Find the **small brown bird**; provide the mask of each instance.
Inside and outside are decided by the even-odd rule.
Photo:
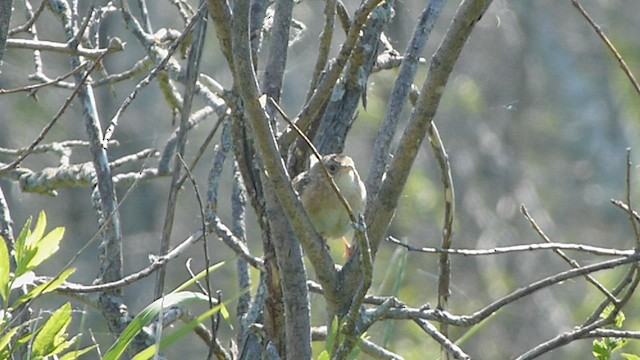
[[[325,240],[342,238],[348,248],[348,243],[344,237],[351,229],[350,218],[342,203],[331,186],[323,171],[320,162],[316,162],[306,171],[295,177],[293,184],[300,197],[302,203],[315,229]],[[349,204],[356,218],[363,213],[366,205],[366,189],[355,167],[353,160],[349,156],[337,154],[330,154],[322,157],[322,161],[338,188]]]

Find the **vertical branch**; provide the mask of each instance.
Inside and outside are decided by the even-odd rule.
[[[367,221],[369,225],[369,236],[373,253],[375,253],[386,232],[409,174],[426,133],[432,122],[450,74],[459,55],[474,26],[484,13],[490,4],[492,0],[465,0],[460,5],[449,27],[430,64],[428,75],[424,83],[417,103],[410,117],[409,123],[405,129],[386,176],[381,186],[377,201],[371,207]]]
[[[258,55],[263,38],[263,31],[264,21],[269,3],[269,0],[252,0],[251,3],[250,24],[249,22],[250,30],[250,36],[252,59],[254,69],[257,69],[258,64],[257,63]]]
[[[246,211],[246,190],[242,181],[240,172],[237,162],[233,163],[233,181],[231,198],[232,214],[232,233],[246,245],[247,244],[246,237],[245,223]],[[239,297],[236,309],[237,311],[237,318],[240,319],[236,341],[239,345],[246,330],[241,319],[248,313],[251,300],[251,295],[248,291]],[[238,286],[240,293],[251,288],[251,281],[249,267],[246,261],[239,257],[236,263],[236,269],[238,273]]]
[[[139,7],[143,25],[144,29],[147,33],[152,34],[153,32],[151,23],[147,7],[146,0],[138,0],[138,7]]]
[[[631,223],[635,238],[636,244],[636,249],[640,249],[640,232],[638,228],[638,225],[634,217],[634,212],[631,201],[632,197],[631,180],[631,170],[632,166],[631,157],[631,149],[627,147],[626,168],[626,200],[628,209],[628,213],[629,219]]]
[[[2,189],[0,186],[0,236],[2,236],[8,250],[11,252],[14,247],[14,238],[13,231],[12,227],[13,223],[8,205]],[[11,265],[12,272],[15,267],[15,258],[12,256],[10,256]]]
[[[4,55],[6,41],[8,37],[10,23],[13,6],[13,0],[4,0],[0,2],[0,74],[2,71],[2,66]]]
[[[366,107],[366,87],[367,81],[377,57],[381,37],[386,26],[391,20],[394,13],[393,9],[394,1],[389,0],[383,2],[372,10],[353,50],[343,76],[331,90],[332,94],[327,104],[314,142],[321,154],[334,153],[339,153],[343,151],[347,133],[353,123],[353,117],[361,98],[364,106]]]
[[[267,61],[265,68],[263,83],[263,93],[279,102],[285,67],[288,53],[289,31],[292,19],[293,0],[276,0],[273,24],[271,31],[271,39]]]
[[[380,182],[388,162],[391,146],[400,118],[400,114],[407,100],[417,69],[419,59],[431,32],[444,6],[445,0],[431,0],[429,4],[422,12],[403,57],[402,63],[389,100],[383,121],[377,132],[370,162],[370,170],[366,181],[368,200],[369,204],[377,197]]]
[[[324,11],[325,20],[322,32],[319,37],[318,54],[307,92],[305,101],[309,101],[315,91],[324,71],[327,66],[332,43],[336,12],[336,4],[337,0],[327,0]],[[283,152],[289,151],[293,156],[289,158],[288,167],[290,174],[295,175],[303,171],[308,152],[306,143],[299,138],[290,148],[286,146],[281,147]],[[313,139],[320,123],[316,121],[306,132],[309,138]]]
[[[318,54],[314,68],[306,98],[309,99],[315,90],[316,85],[319,81],[321,73],[326,67],[333,37],[333,31],[335,22],[336,4],[336,0],[327,0],[326,3],[324,13],[325,19],[324,26],[319,38]]]
[[[100,225],[105,227],[102,233],[103,241],[100,248],[103,253],[100,257],[102,263],[98,282],[112,282],[122,278],[122,236],[119,215],[117,208],[117,200],[106,150],[102,145],[102,131],[98,112],[96,106],[92,86],[86,81],[80,86],[78,95],[82,105],[85,126],[90,145],[89,148],[96,173],[97,189],[99,196]],[[62,20],[67,41],[73,41],[78,30],[72,19],[78,15],[73,15],[71,9],[66,1],[58,0],[52,8]],[[76,82],[81,83],[86,75],[86,71],[79,71],[74,74]],[[83,60],[75,56],[70,59],[73,68],[79,67]],[[118,296],[122,294],[122,289],[116,289],[109,292]]]
[[[210,171],[209,171],[206,210],[206,217],[207,223],[212,224],[218,215],[218,190],[223,166],[231,146],[231,125],[230,121],[225,121],[221,135],[221,146],[216,146],[214,150],[213,159]]]
[[[198,17],[198,25],[195,31],[194,41],[189,54],[186,75],[184,99],[182,105],[180,126],[177,139],[176,152],[176,157],[174,162],[171,186],[169,192],[160,248],[160,255],[166,254],[170,247],[170,240],[172,229],[179,188],[178,184],[181,178],[181,165],[179,157],[183,156],[186,143],[186,138],[189,125],[189,118],[191,111],[193,98],[195,91],[195,85],[199,71],[201,58],[206,32],[206,8],[201,0],[199,10],[194,17]],[[157,276],[155,294],[155,298],[162,298],[166,272],[166,268],[162,267],[159,271]]]
[[[95,172],[97,187],[93,193],[98,214],[102,240],[100,247],[100,269],[95,283],[106,283],[120,280],[123,276],[122,234],[116,196],[111,171],[108,160],[106,148],[102,146],[102,130],[92,88],[88,79],[90,70],[75,72],[76,85],[79,89],[78,94],[81,100],[86,131],[89,142],[89,147]],[[123,291],[121,287],[101,292],[98,299],[98,308],[106,319],[109,327],[113,333],[118,335],[122,333],[131,320],[127,307],[123,302]],[[77,32],[77,23],[72,22],[74,17],[67,2],[63,0],[51,0],[53,11],[62,21],[67,41],[73,41]],[[153,344],[154,340],[145,332],[141,332],[134,340],[131,345],[132,351],[140,351]],[[71,56],[71,64],[73,68],[78,68],[82,62],[81,57]]]
[[[450,166],[447,154],[441,139],[435,123],[432,123],[428,131],[429,140],[440,168],[443,187],[445,206],[444,223],[442,232],[443,236],[441,248],[448,249],[452,247],[452,242],[453,222],[455,211],[455,196]],[[437,308],[443,311],[447,311],[448,307],[448,300],[450,293],[450,258],[448,254],[444,252],[439,255],[438,303]],[[442,346],[441,351],[441,355],[443,359],[449,359],[449,353],[446,346]],[[441,333],[448,338],[448,325],[443,323],[440,327]]]
[[[333,89],[349,59],[360,35],[360,33],[372,11],[383,0],[366,0],[361,5],[356,12],[353,22],[350,27],[345,40],[341,47],[337,58],[331,64],[324,75],[319,82],[312,96],[309,98],[301,112],[296,117],[295,122],[299,128],[305,131],[316,117],[320,111],[325,105],[331,94]],[[293,129],[289,128],[279,140],[283,148],[287,148],[296,138],[296,133]]]
[[[283,208],[286,218],[281,219],[288,223],[297,237],[311,249],[315,246],[321,246],[322,242],[315,233],[308,217],[304,216],[304,211],[300,202],[293,190],[290,178],[287,175],[276,144],[273,132],[269,125],[264,109],[258,98],[259,92],[252,61],[248,30],[249,10],[249,0],[239,0],[234,3],[233,40],[233,58],[236,68],[233,76],[243,101],[246,116],[251,126],[257,151],[264,166],[265,192],[267,203],[267,213],[278,208],[273,205],[278,204]],[[293,236],[273,236],[273,240],[280,272],[288,276],[281,277],[286,317],[286,354],[280,354],[290,359],[306,359],[311,357],[309,307],[306,292],[306,276],[299,245]],[[336,274],[334,270],[320,275],[322,280]],[[286,235],[287,231],[283,228],[278,228],[273,234]],[[335,287],[335,282],[330,282],[328,289]]]
[[[215,29],[216,35],[219,41],[221,50],[227,61],[231,73],[235,73],[235,68],[232,50],[232,34],[231,25],[232,19],[231,10],[226,0],[207,0],[208,11],[212,18]]]

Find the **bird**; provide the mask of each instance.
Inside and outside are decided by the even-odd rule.
[[[302,172],[293,179],[293,187],[298,193],[303,206],[307,213],[316,232],[326,241],[336,239],[342,239],[346,247],[346,256],[350,255],[350,247],[345,237],[352,229],[350,217],[341,201],[336,194],[325,174],[320,164],[324,165],[340,191],[349,204],[356,218],[363,214],[366,206],[366,188],[359,175],[352,158],[342,154],[329,154],[322,156],[321,160],[311,164],[309,170]]]

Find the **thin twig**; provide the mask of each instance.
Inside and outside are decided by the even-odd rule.
[[[12,89],[0,89],[0,95],[29,91],[31,91],[54,84],[58,83],[67,78],[75,74],[80,71],[84,70],[87,66],[87,63],[84,63],[79,66],[75,68],[71,71],[65,74],[45,82],[21,87]]]
[[[640,232],[638,228],[638,225],[634,218],[633,213],[633,209],[631,200],[632,198],[631,173],[632,164],[631,161],[631,149],[627,147],[626,170],[625,186],[626,188],[626,201],[628,209],[628,214],[632,227],[635,236],[636,244],[636,248],[640,250]]]
[[[442,333],[438,331],[436,327],[429,323],[428,321],[420,319],[415,319],[414,322],[426,333],[432,338],[438,342],[445,351],[449,354],[453,355],[455,359],[471,359],[462,349],[455,344],[446,336]]]
[[[622,250],[598,247],[589,245],[579,244],[553,243],[528,244],[503,247],[497,247],[489,249],[449,249],[422,247],[417,247],[403,242],[390,236],[385,239],[387,241],[403,247],[410,251],[434,254],[446,253],[452,255],[475,256],[500,255],[518,252],[561,249],[566,250],[585,252],[601,256],[629,256],[635,253],[634,249],[626,250]]]
[[[190,32],[189,25],[192,25],[198,21],[199,25],[194,36],[196,40],[193,44],[189,56],[187,68],[187,76],[184,100],[182,104],[180,126],[176,148],[176,157],[173,169],[172,179],[164,222],[160,247],[160,254],[163,255],[170,249],[170,240],[178,194],[179,187],[177,186],[180,179],[180,163],[179,156],[183,156],[186,143],[186,138],[193,97],[195,90],[195,85],[200,66],[200,62],[204,41],[206,29],[206,20],[207,8],[202,3],[193,19],[184,30],[180,37],[183,39]],[[166,271],[163,267],[158,273],[155,292],[155,298],[162,298]],[[179,39],[174,46],[182,41]],[[108,139],[106,135],[104,139]]]
[[[103,142],[110,140],[118,124],[121,115],[135,98],[140,90],[151,82],[165,67],[185,39],[190,33],[193,27],[202,16],[205,8],[200,7],[196,13],[185,27],[181,34],[167,51],[167,52],[163,59],[151,70],[147,76],[138,83],[132,92],[127,97],[120,106],[111,120],[109,125],[105,131],[103,139]]]
[[[0,169],[0,175],[16,168],[31,152],[44,138],[46,135],[57,122],[79,92],[92,72],[100,62],[109,52],[104,52],[96,59],[86,72],[80,81],[76,85],[74,89],[62,106],[46,126],[44,127],[36,138],[17,159],[1,168]]]
[[[625,74],[638,94],[640,95],[640,85],[636,79],[633,73],[627,65],[623,58],[609,39],[604,33],[601,29],[599,25],[593,20],[583,7],[578,0],[571,0],[573,5],[587,21],[591,26],[597,34],[603,41],[607,47],[616,59]]]
[[[176,155],[192,184],[200,212],[201,228],[203,236],[203,246],[205,265],[205,283],[206,293],[208,297],[208,301],[209,309],[212,309],[214,305],[213,303],[211,285],[211,280],[209,271],[210,265],[208,242],[206,236],[206,228],[204,208],[203,202],[200,193],[199,188],[188,166],[181,155],[178,153]],[[211,325],[212,333],[215,333],[214,330],[216,323],[215,318],[211,317]],[[213,353],[213,346],[211,343],[207,359],[210,359]]]
[[[12,36],[20,32],[22,32],[28,30],[35,22],[43,11],[46,5],[47,1],[48,0],[42,0],[39,7],[38,8],[31,16],[26,23],[25,23],[10,30],[9,31],[7,35]]]
[[[450,165],[447,153],[435,123],[432,122],[428,130],[428,137],[433,151],[439,166],[441,174],[441,179],[443,186],[443,192],[445,204],[445,208],[442,232],[442,238],[441,247],[446,249],[452,247],[453,224],[455,213],[455,195]],[[437,308],[443,310],[447,310],[450,293],[451,270],[450,259],[447,253],[441,253],[439,259],[438,296]],[[449,356],[449,348],[443,345],[441,349],[442,357],[446,360]],[[445,337],[449,337],[448,329],[446,324],[441,324],[440,331]]]
[[[546,243],[551,244],[552,242],[539,226],[529,213],[525,205],[521,205],[520,209],[522,213],[529,222],[531,226],[534,230]],[[590,275],[585,275],[586,280],[592,284],[601,292],[612,302],[617,305],[618,299],[611,293],[607,290],[605,286],[599,283],[595,278]],[[558,249],[552,249],[557,254],[571,266],[574,268],[578,268],[581,266],[576,260],[572,259],[565,254],[562,250]]]
[[[619,200],[611,199],[610,201],[616,206],[626,212],[630,212],[635,220],[640,222],[640,214],[634,210],[629,211],[629,206],[623,202]]]

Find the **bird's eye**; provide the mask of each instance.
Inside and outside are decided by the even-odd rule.
[[[327,168],[330,171],[328,172],[335,173],[337,170],[337,165],[333,163],[332,163],[328,165]]]

